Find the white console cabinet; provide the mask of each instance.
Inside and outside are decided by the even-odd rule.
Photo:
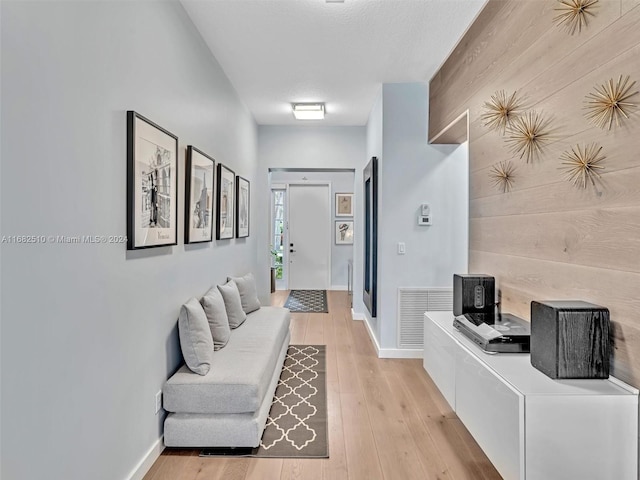
[[[638,390],[612,377],[607,380],[553,380],[531,366],[529,354],[487,354],[453,327],[452,312],[425,312],[424,367],[453,409],[500,473],[505,479],[548,480],[638,480]]]

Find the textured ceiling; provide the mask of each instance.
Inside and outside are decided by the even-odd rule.
[[[323,0],[182,0],[183,5],[203,38],[259,124],[266,125],[365,125],[382,83],[428,81],[445,59],[484,4],[486,0],[347,0],[343,3],[328,3]],[[290,102],[326,102],[325,121],[296,121],[291,113]]]

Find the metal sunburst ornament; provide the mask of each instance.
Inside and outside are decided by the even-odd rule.
[[[557,25],[565,28],[572,36],[576,30],[580,33],[582,28],[588,26],[588,16],[595,17],[593,11],[599,0],[559,0],[560,6],[554,9],[560,13],[554,17],[554,21]]]
[[[480,117],[486,127],[492,130],[498,131],[501,135],[505,134],[507,128],[511,125],[512,121],[516,118],[521,107],[521,102],[517,96],[517,91],[510,96],[503,90],[499,90],[491,97],[491,101],[484,103],[484,107],[485,113]]]
[[[587,188],[589,183],[595,187],[595,180],[600,178],[598,171],[604,168],[600,163],[607,157],[601,154],[602,146],[593,143],[582,147],[578,144],[569,151],[564,151],[560,158],[564,166],[559,168],[565,172],[568,181],[572,181],[575,187]]]
[[[628,119],[630,112],[636,105],[627,101],[631,97],[637,94],[638,90],[630,93],[637,81],[630,82],[630,77],[623,78],[621,74],[615,84],[613,78],[604,84],[595,87],[595,93],[591,93],[586,96],[586,101],[587,105],[583,108],[589,109],[585,115],[587,119],[591,121],[600,128],[608,128],[610,131],[615,120],[616,127],[619,127],[623,117]]]
[[[493,165],[489,174],[493,185],[504,193],[510,191],[513,185],[514,173],[516,168],[511,161],[502,161],[497,164]]]
[[[528,164],[538,157],[545,145],[551,141],[549,129],[550,120],[544,118],[543,115],[535,111],[530,111],[516,118],[512,123],[508,130],[508,136],[506,142],[514,154],[519,154],[519,158],[525,158]]]

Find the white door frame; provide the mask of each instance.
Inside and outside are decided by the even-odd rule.
[[[285,238],[286,242],[284,249],[286,253],[287,283],[287,289],[290,289],[290,264],[288,256],[290,243],[289,239],[290,211],[290,186],[328,186],[329,215],[326,220],[329,225],[329,236],[327,240],[329,244],[327,263],[328,267],[326,281],[327,289],[330,289],[332,284],[332,253],[333,239],[332,210],[332,200],[331,196],[332,192],[332,183],[329,181],[306,181],[302,182],[286,182],[286,195],[287,199],[286,218]],[[285,260],[283,256],[283,262]]]
[[[278,286],[278,281],[286,290],[288,287],[288,250],[286,246],[288,243],[288,185],[285,183],[274,183],[270,185],[269,207],[270,211],[269,242],[270,247],[275,236],[274,227],[275,212],[274,205],[274,190],[284,190],[284,209],[283,218],[284,222],[283,231],[283,256],[282,260],[283,272],[283,277],[280,281],[276,280],[276,290]]]

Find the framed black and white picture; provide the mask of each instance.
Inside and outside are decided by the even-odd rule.
[[[178,137],[134,111],[127,111],[127,249],[131,250],[172,245],[177,245],[177,169]]]
[[[249,223],[250,201],[250,182],[241,176],[237,176],[236,181],[236,238],[244,238],[249,236]]]
[[[235,222],[234,215],[235,209],[234,205],[235,201],[235,172],[224,166],[223,164],[219,163],[217,169],[217,180],[216,233],[217,240],[234,238],[234,232]]]
[[[335,222],[335,241],[336,245],[347,244],[353,244],[353,221],[344,221],[340,220]]]
[[[335,193],[335,217],[348,217],[353,216],[354,212],[353,207],[353,193]]]
[[[185,243],[189,244],[193,243],[210,242],[213,238],[213,201],[214,179],[214,159],[189,144],[187,148],[186,162],[185,209]]]

